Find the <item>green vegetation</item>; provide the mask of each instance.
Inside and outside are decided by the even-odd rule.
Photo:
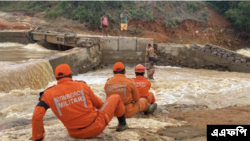
[[[209,15],[209,10],[205,8],[201,14],[201,9],[208,5],[216,10],[221,13],[232,22],[237,32],[241,32],[245,31],[250,32],[250,1],[214,1],[204,2],[200,1],[179,2],[173,2],[174,7],[177,7],[176,15],[170,16],[169,18],[168,12],[165,8],[165,3],[159,2],[156,8],[158,9],[159,13],[153,14],[151,5],[144,4],[143,7],[140,2],[130,1],[0,1],[0,11],[22,11],[32,13],[41,12],[45,12],[46,18],[51,19],[55,19],[61,16],[69,19],[76,20],[80,22],[88,23],[95,26],[100,24],[100,18],[103,12],[105,12],[109,18],[110,24],[117,24],[121,21],[119,16],[123,9],[127,9],[127,13],[130,15],[133,20],[137,20],[148,21],[154,20],[155,16],[162,19],[167,20],[165,27],[177,28],[178,26],[177,21],[185,19],[185,17],[179,18],[172,18],[175,17],[180,17],[180,14],[184,13],[189,12],[190,15],[201,15],[199,18],[203,21],[208,21]]]
[[[194,1],[190,1],[189,3],[188,1],[187,8],[188,6],[188,11],[192,13],[195,12],[196,12],[202,8],[203,7],[203,3],[201,2]]]
[[[243,1],[239,2],[231,1],[226,2],[218,1],[216,2],[209,2],[209,3],[212,7],[216,9],[227,17],[233,24],[236,30],[236,31],[241,32],[245,32],[243,31],[250,32],[250,1]]]
[[[250,29],[250,2],[248,1],[243,1],[245,2],[240,2],[238,3],[238,7],[234,9],[229,9],[229,10],[225,12],[226,17],[232,21],[235,27],[238,31],[248,31],[249,33]]]
[[[236,1],[210,1],[206,3],[209,5],[217,11],[223,14],[230,9],[232,9],[236,8],[238,3],[240,2]]]
[[[208,22],[210,13],[207,7],[205,9],[204,7],[204,12],[202,14],[202,18],[205,22],[206,24]]]
[[[9,1],[0,1],[0,7],[2,11],[27,11],[32,12],[36,11],[40,12],[41,11],[45,11],[49,9],[54,3],[55,5],[55,2],[51,2],[35,1],[17,1],[13,2]]]
[[[132,19],[137,19],[145,21],[154,19],[153,15],[147,11],[148,7],[146,6],[141,7],[137,8],[135,6],[135,2],[133,1],[60,1],[56,2],[28,1],[13,2],[3,1],[4,2],[0,2],[0,10],[5,11],[19,11],[36,12],[45,11],[46,13],[46,17],[49,19],[54,19],[58,17],[62,16],[69,19],[76,20],[89,23],[93,25],[99,25],[100,23],[100,18],[103,12],[106,12],[106,14],[109,18],[111,23],[120,22],[119,14],[124,10],[122,9],[127,9],[127,13],[131,16]]]
[[[132,18],[134,19],[138,19],[144,21],[150,21],[154,20],[154,17],[151,13],[147,12],[147,9],[151,9],[147,6],[142,6],[136,10],[132,9],[129,10],[129,12]]]
[[[173,28],[178,28],[177,20],[176,19],[172,19],[170,20],[165,24],[165,28],[170,28],[168,27]]]

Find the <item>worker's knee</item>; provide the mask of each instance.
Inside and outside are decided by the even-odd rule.
[[[114,95],[109,96],[107,100],[116,100],[117,101],[121,100],[120,95],[116,94],[112,94]]]
[[[109,97],[116,99],[121,97],[117,94],[114,94]]]
[[[142,112],[147,111],[147,110],[149,106],[149,104],[145,98],[140,98],[140,100],[135,103],[128,104],[126,107],[125,116],[127,118],[131,117],[137,113],[138,113],[138,111]]]
[[[143,98],[139,98],[141,99],[136,103],[138,103],[140,108],[139,107],[139,111],[147,111],[148,107],[149,107],[149,103],[148,103],[147,99]]]
[[[149,103],[151,104],[155,102],[155,98],[153,93],[151,92],[150,91],[147,97],[148,104]]]
[[[109,96],[107,100],[109,103],[108,105],[107,103],[107,108],[106,110],[104,109],[105,112],[108,113],[108,114],[110,117],[114,115],[113,114],[118,117],[122,116],[125,112],[125,107],[123,103],[123,102],[118,94],[114,94],[110,96]]]

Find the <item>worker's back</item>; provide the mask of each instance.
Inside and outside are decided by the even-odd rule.
[[[107,97],[113,94],[119,94],[124,104],[126,104],[130,103],[133,98],[134,101],[138,101],[140,97],[140,96],[136,87],[133,82],[133,81],[125,77],[125,75],[121,74],[115,74],[113,78],[108,79],[105,85],[105,90]]]
[[[134,77],[133,80],[140,94],[140,97],[147,97],[148,95],[149,90],[151,86],[151,82],[146,78],[143,76],[138,75],[135,79]]]
[[[44,95],[41,100],[45,101],[55,114],[62,122],[67,128],[68,129],[73,129],[82,128],[87,126],[91,124],[95,119],[97,115],[97,113],[93,105],[99,102],[95,102],[95,99],[91,98],[93,97],[93,93],[89,86],[83,82],[74,81],[73,82],[71,78],[64,78],[61,80],[59,80],[57,85],[52,87],[48,89],[44,92]],[[101,105],[100,104],[96,107],[100,107]]]

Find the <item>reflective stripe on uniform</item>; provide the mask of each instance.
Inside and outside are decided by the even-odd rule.
[[[112,84],[114,85],[110,84],[108,85],[107,86],[107,90],[106,95],[109,96],[109,94],[108,94],[110,90],[110,85],[111,87],[111,92],[115,92],[114,91],[112,88],[112,86],[115,86],[119,88],[124,87],[123,90],[124,88],[124,97],[126,97],[126,85],[122,85]],[[117,91],[120,92],[122,91]]]
[[[85,96],[83,90],[81,90],[81,93],[83,100],[85,108],[87,108],[87,106]]]
[[[107,96],[110,96],[108,94],[109,90],[109,86],[111,85],[108,85],[107,88]]]
[[[108,104],[108,100],[101,109],[102,112],[103,110],[106,106]]]
[[[135,103],[137,103],[145,99],[146,98],[141,98],[140,100]]]
[[[54,101],[56,105],[59,115],[62,116],[62,114],[59,107],[58,103],[56,98],[54,98]]]
[[[124,86],[124,97],[126,97],[126,86]]]
[[[149,93],[148,98],[150,98],[150,94]]]

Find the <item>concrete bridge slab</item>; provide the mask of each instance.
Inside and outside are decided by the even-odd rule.
[[[102,51],[102,63],[105,64],[112,64],[120,61],[120,62],[132,64],[144,63],[145,59],[145,57],[144,57],[142,52],[132,51],[134,52],[128,51]]]
[[[103,51],[118,51],[119,47],[118,49],[118,38],[104,37],[100,39],[100,50]]]
[[[146,49],[147,44],[150,43],[153,47],[153,39],[151,38],[137,38],[137,51],[145,51]]]
[[[119,51],[136,51],[136,48],[137,38],[133,37],[135,38],[130,38],[126,37],[124,38],[120,38],[119,41]]]

